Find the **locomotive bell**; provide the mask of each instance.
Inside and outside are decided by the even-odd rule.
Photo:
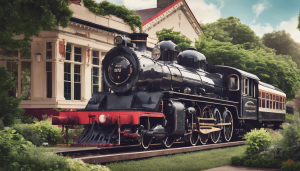
[[[178,59],[177,60],[178,64],[183,66],[190,67],[197,69],[203,69],[204,71],[206,62],[206,57],[201,53],[192,48],[189,48],[189,49],[182,52],[178,55]]]

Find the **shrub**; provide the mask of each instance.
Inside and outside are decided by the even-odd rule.
[[[287,159],[289,160],[283,162],[281,169],[283,171],[299,171],[300,169],[300,165],[299,161],[295,162],[291,159]]]
[[[299,126],[295,124],[289,124],[283,127],[285,128],[282,130],[281,131],[282,136],[283,136],[279,143],[280,143],[279,145],[284,148],[288,148],[291,147],[296,144],[297,140],[298,139],[300,134],[299,133]]]
[[[77,170],[84,171],[108,171],[110,170],[106,167],[102,167],[101,165],[95,165],[85,164],[82,160],[78,159],[68,159],[68,164],[70,168],[70,171],[79,171]]]
[[[62,137],[61,135],[61,131],[59,127],[55,125],[52,125],[52,121],[50,120],[45,120],[38,122],[34,124],[33,128],[36,132],[44,137],[44,141],[48,142],[49,144],[54,145],[58,143],[58,140]]]
[[[291,122],[294,121],[294,116],[295,115],[286,113],[285,118],[285,122],[289,123],[293,123]]]
[[[68,167],[66,159],[62,156],[59,156],[42,147],[38,147],[34,146],[31,142],[25,140],[20,134],[16,133],[16,130],[12,129],[13,128],[6,127],[4,131],[0,131],[0,149],[1,153],[0,158],[0,166],[1,166],[0,170],[64,170]]]
[[[231,163],[232,165],[236,165],[241,166],[245,164],[243,163],[247,160],[246,159],[245,157],[241,157],[235,156],[231,158]]]
[[[271,143],[271,137],[267,131],[262,128],[259,130],[255,129],[250,132],[247,133],[244,137],[244,139],[246,139],[245,143],[247,146],[246,154],[251,155],[257,154],[258,150],[259,150],[263,147],[268,147]]]
[[[76,170],[88,171],[92,170],[96,171],[106,171],[110,170],[99,165],[92,165],[86,164],[79,160],[68,159],[62,156],[57,155],[50,149],[42,147],[38,147],[34,146],[31,142],[27,141],[19,134],[13,129],[5,126],[5,129],[0,131],[0,171],[13,170],[11,171],[28,170],[42,170],[46,171],[55,170],[78,171]]]
[[[258,167],[275,168],[281,168],[282,161],[279,159],[272,158],[266,157],[261,157],[257,155],[254,156],[256,157],[252,157],[249,159],[245,160],[244,165],[250,167]]]
[[[267,131],[271,137],[272,141],[271,139],[271,146],[278,146],[280,141],[281,141],[282,137],[283,137],[280,133],[279,131],[275,131],[271,129],[268,129]]]
[[[14,119],[16,118],[20,118],[24,112],[24,110],[18,107],[20,106],[21,100],[20,98],[16,98],[9,95],[15,85],[15,81],[17,80],[12,80],[17,78],[13,78],[11,74],[7,73],[7,71],[3,68],[5,67],[0,67],[0,110],[0,120],[2,120],[4,124],[4,126],[8,126],[14,124]]]
[[[25,139],[26,140],[31,142],[35,145],[39,147],[39,146],[43,145],[42,144],[45,140],[43,136],[35,131],[33,127],[35,126],[32,124],[15,124],[13,127],[17,132],[18,133],[22,135]]]
[[[38,122],[38,119],[32,116],[21,116],[21,118],[20,118],[22,123],[25,124],[35,124],[33,123]]]

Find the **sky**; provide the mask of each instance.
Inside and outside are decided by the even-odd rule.
[[[226,18],[232,16],[239,18],[242,24],[248,25],[258,36],[262,37],[264,33],[269,33],[280,30],[284,30],[290,34],[295,41],[300,43],[300,30],[297,29],[299,12],[300,8],[300,0],[186,0],[187,3],[198,21],[204,23],[209,23],[217,21],[217,19],[222,18]],[[109,2],[119,5],[125,5],[128,9],[137,10],[151,8],[155,8],[157,4],[157,0],[106,0]],[[97,2],[101,2],[103,0],[96,0]]]

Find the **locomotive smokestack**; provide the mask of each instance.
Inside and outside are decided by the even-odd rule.
[[[146,52],[147,46],[147,40],[148,34],[144,33],[132,33],[131,35],[130,33],[131,43],[135,43],[138,48],[138,51],[142,52]]]

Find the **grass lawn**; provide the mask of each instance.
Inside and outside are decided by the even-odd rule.
[[[168,171],[166,170],[175,171],[187,170],[190,171],[197,171],[227,165],[231,164],[231,157],[236,156],[242,156],[246,150],[246,145],[241,146],[231,147],[194,152],[175,154],[176,155],[161,156],[144,159],[136,161],[132,160],[133,161],[126,161],[110,163],[105,165],[113,171],[148,171],[146,170],[153,171]]]

